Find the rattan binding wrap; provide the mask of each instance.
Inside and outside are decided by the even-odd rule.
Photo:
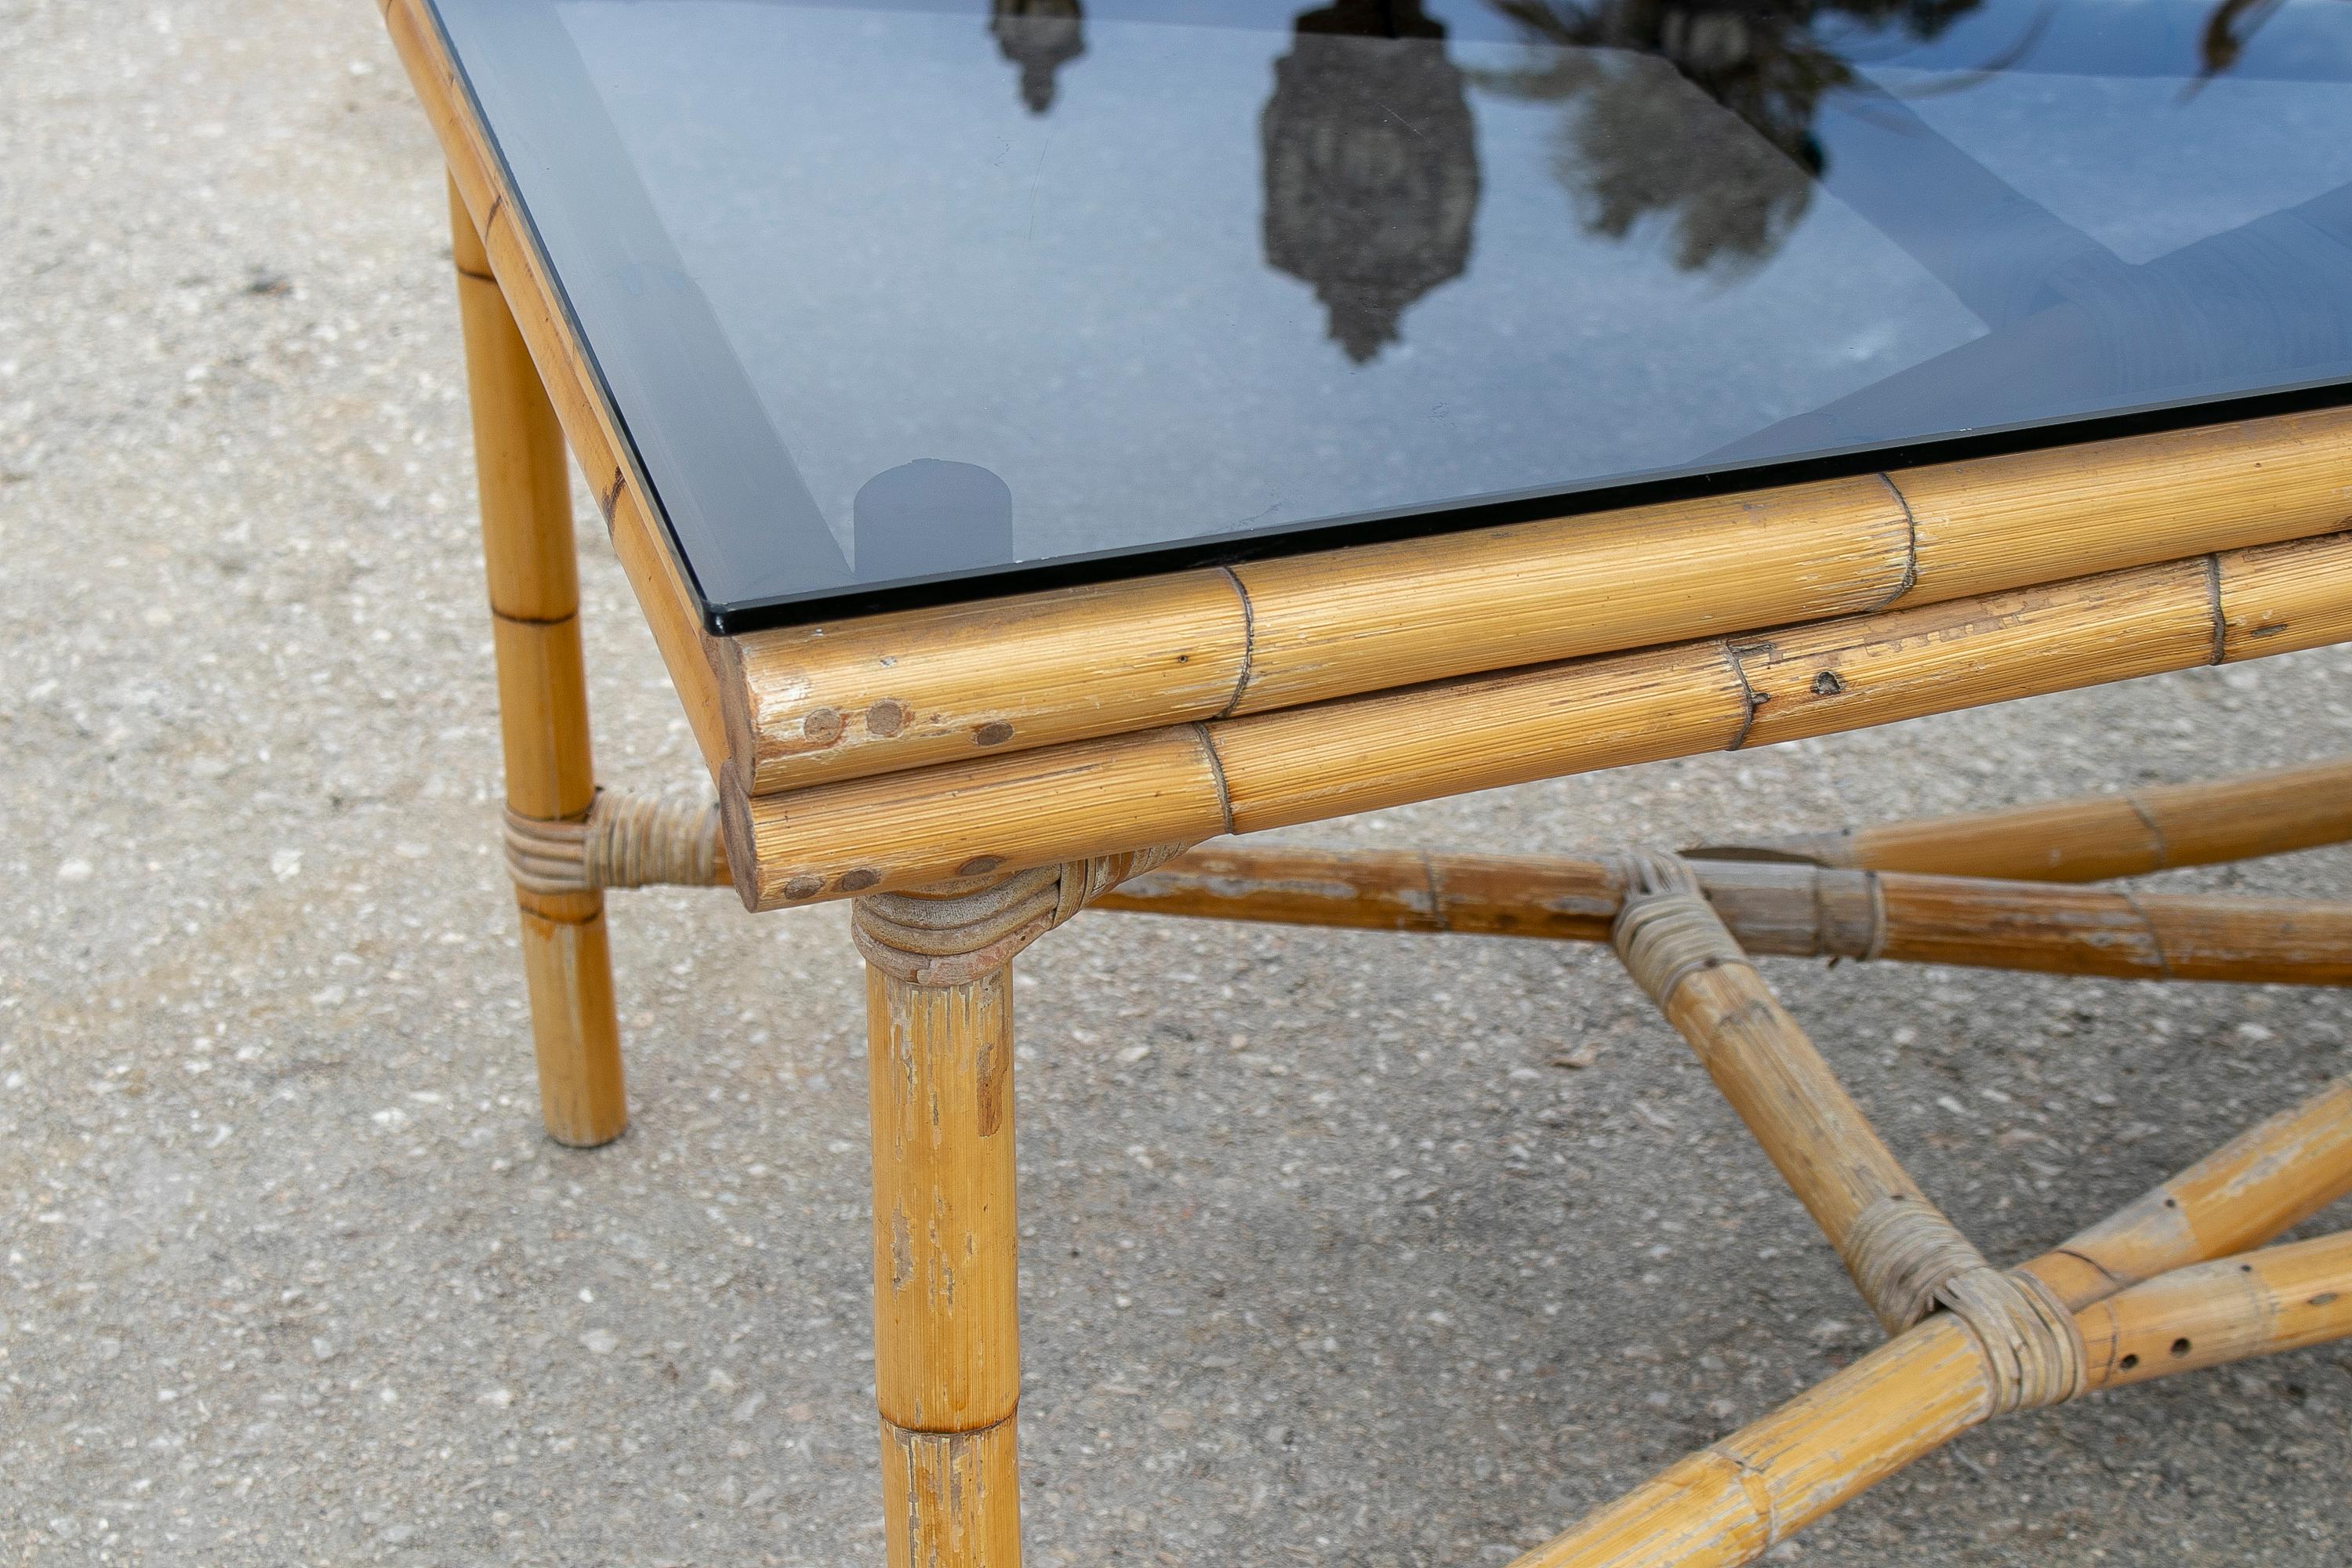
[[[1668,853],[1637,851],[1625,857],[1626,893],[1613,930],[1615,945],[1629,973],[1661,1008],[1682,980],[1694,972],[1726,964],[1749,964],[1748,957],[1709,904],[1693,871],[1680,858]]]
[[[1960,1317],[1980,1342],[1992,1377],[1997,1412],[2060,1403],[2080,1394],[2085,1380],[2084,1348],[2072,1314],[2034,1277],[1995,1270],[1940,1211],[1922,1197],[1898,1196],[1883,1199],[1858,1217],[1839,1249],[1859,1289],[1890,1335],[1912,1327],[1940,1304]]]
[[[719,833],[716,803],[651,796],[600,788],[584,820],[546,821],[506,812],[504,837],[509,871],[517,887],[537,893],[552,894],[667,884],[709,886],[717,881]]]
[[[870,895],[856,900],[852,926],[856,944],[869,962],[908,983],[936,986],[965,984],[1006,962],[1044,933],[1059,926],[1118,883],[1160,866],[1182,851],[1184,845],[1168,845],[1006,874],[988,874],[957,879],[923,889]]]

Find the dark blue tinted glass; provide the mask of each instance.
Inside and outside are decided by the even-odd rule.
[[[1222,1],[437,0],[443,24],[717,629],[866,608],[1465,521],[1697,475],[1759,484],[1808,461],[2080,420],[2352,381],[2352,0],[1349,0],[1304,8]]]

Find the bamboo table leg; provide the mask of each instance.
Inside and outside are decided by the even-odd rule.
[[[887,1560],[892,1568],[1016,1568],[1021,1559],[1015,1414],[1019,1393],[1010,963],[999,963],[964,984],[914,984],[869,963],[867,990],[874,1219],[877,1399],[881,1417]]]
[[[867,963],[867,1031],[873,1175],[877,1395],[880,1416],[889,1568],[1017,1568],[1021,1554],[1016,1436],[1020,1373],[1017,1330],[1011,963],[1017,952],[1127,879],[1165,862],[1181,847],[1174,846],[994,876],[984,873],[916,891],[866,896],[855,904],[852,932]]]
[[[557,420],[470,220],[452,187],[453,247],[465,338],[488,593],[493,618],[508,806],[509,816],[541,823],[584,820],[595,795],[578,618],[578,591],[565,450]],[[626,1115],[602,892],[593,889],[551,892],[516,888],[544,1124],[551,1137],[566,1144],[592,1147],[620,1136]]]

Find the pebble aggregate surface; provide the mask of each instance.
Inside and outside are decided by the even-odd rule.
[[[511,905],[494,851],[499,761],[438,154],[369,4],[0,2],[0,1563],[877,1564],[883,1560],[871,1393],[861,978],[839,906],[753,919],[717,891],[617,894],[611,915],[635,1122],[611,1148],[568,1152],[540,1135]],[[1032,1563],[1494,1565],[1866,1351],[1876,1331],[1799,1207],[1607,952],[1522,942],[1224,927],[1106,914],[1084,917],[1021,960],[1018,985],[1027,1546]],[[1925,1186],[1995,1259],[2027,1257],[2345,1068],[2342,994],[1767,961],[1769,977]],[[1296,842],[1566,852],[1837,825],[2305,761],[2347,746],[2352,650],[2319,650],[1792,745],[1482,795],[1299,830]],[[2097,1396],[1977,1431],[1773,1552],[1826,1568],[2072,1563],[2329,1565],[2352,1560],[2352,1350],[2337,1345]],[[584,616],[603,776],[638,790],[696,787],[693,743],[583,489]],[[2341,897],[2352,855],[2334,851],[2158,878],[2163,886]]]

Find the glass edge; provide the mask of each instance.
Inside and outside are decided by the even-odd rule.
[[[2048,420],[2028,421],[1684,472],[1671,471],[1562,488],[1552,487],[1299,523],[1249,536],[1217,535],[1076,555],[978,574],[961,574],[705,605],[705,630],[720,637],[1074,586],[1097,585],[1192,569],[1502,526],[1551,517],[1588,515],[1713,494],[1734,493],[1874,472],[2238,422],[2352,404],[2352,377],[2330,377],[2254,392],[2230,392]]]

